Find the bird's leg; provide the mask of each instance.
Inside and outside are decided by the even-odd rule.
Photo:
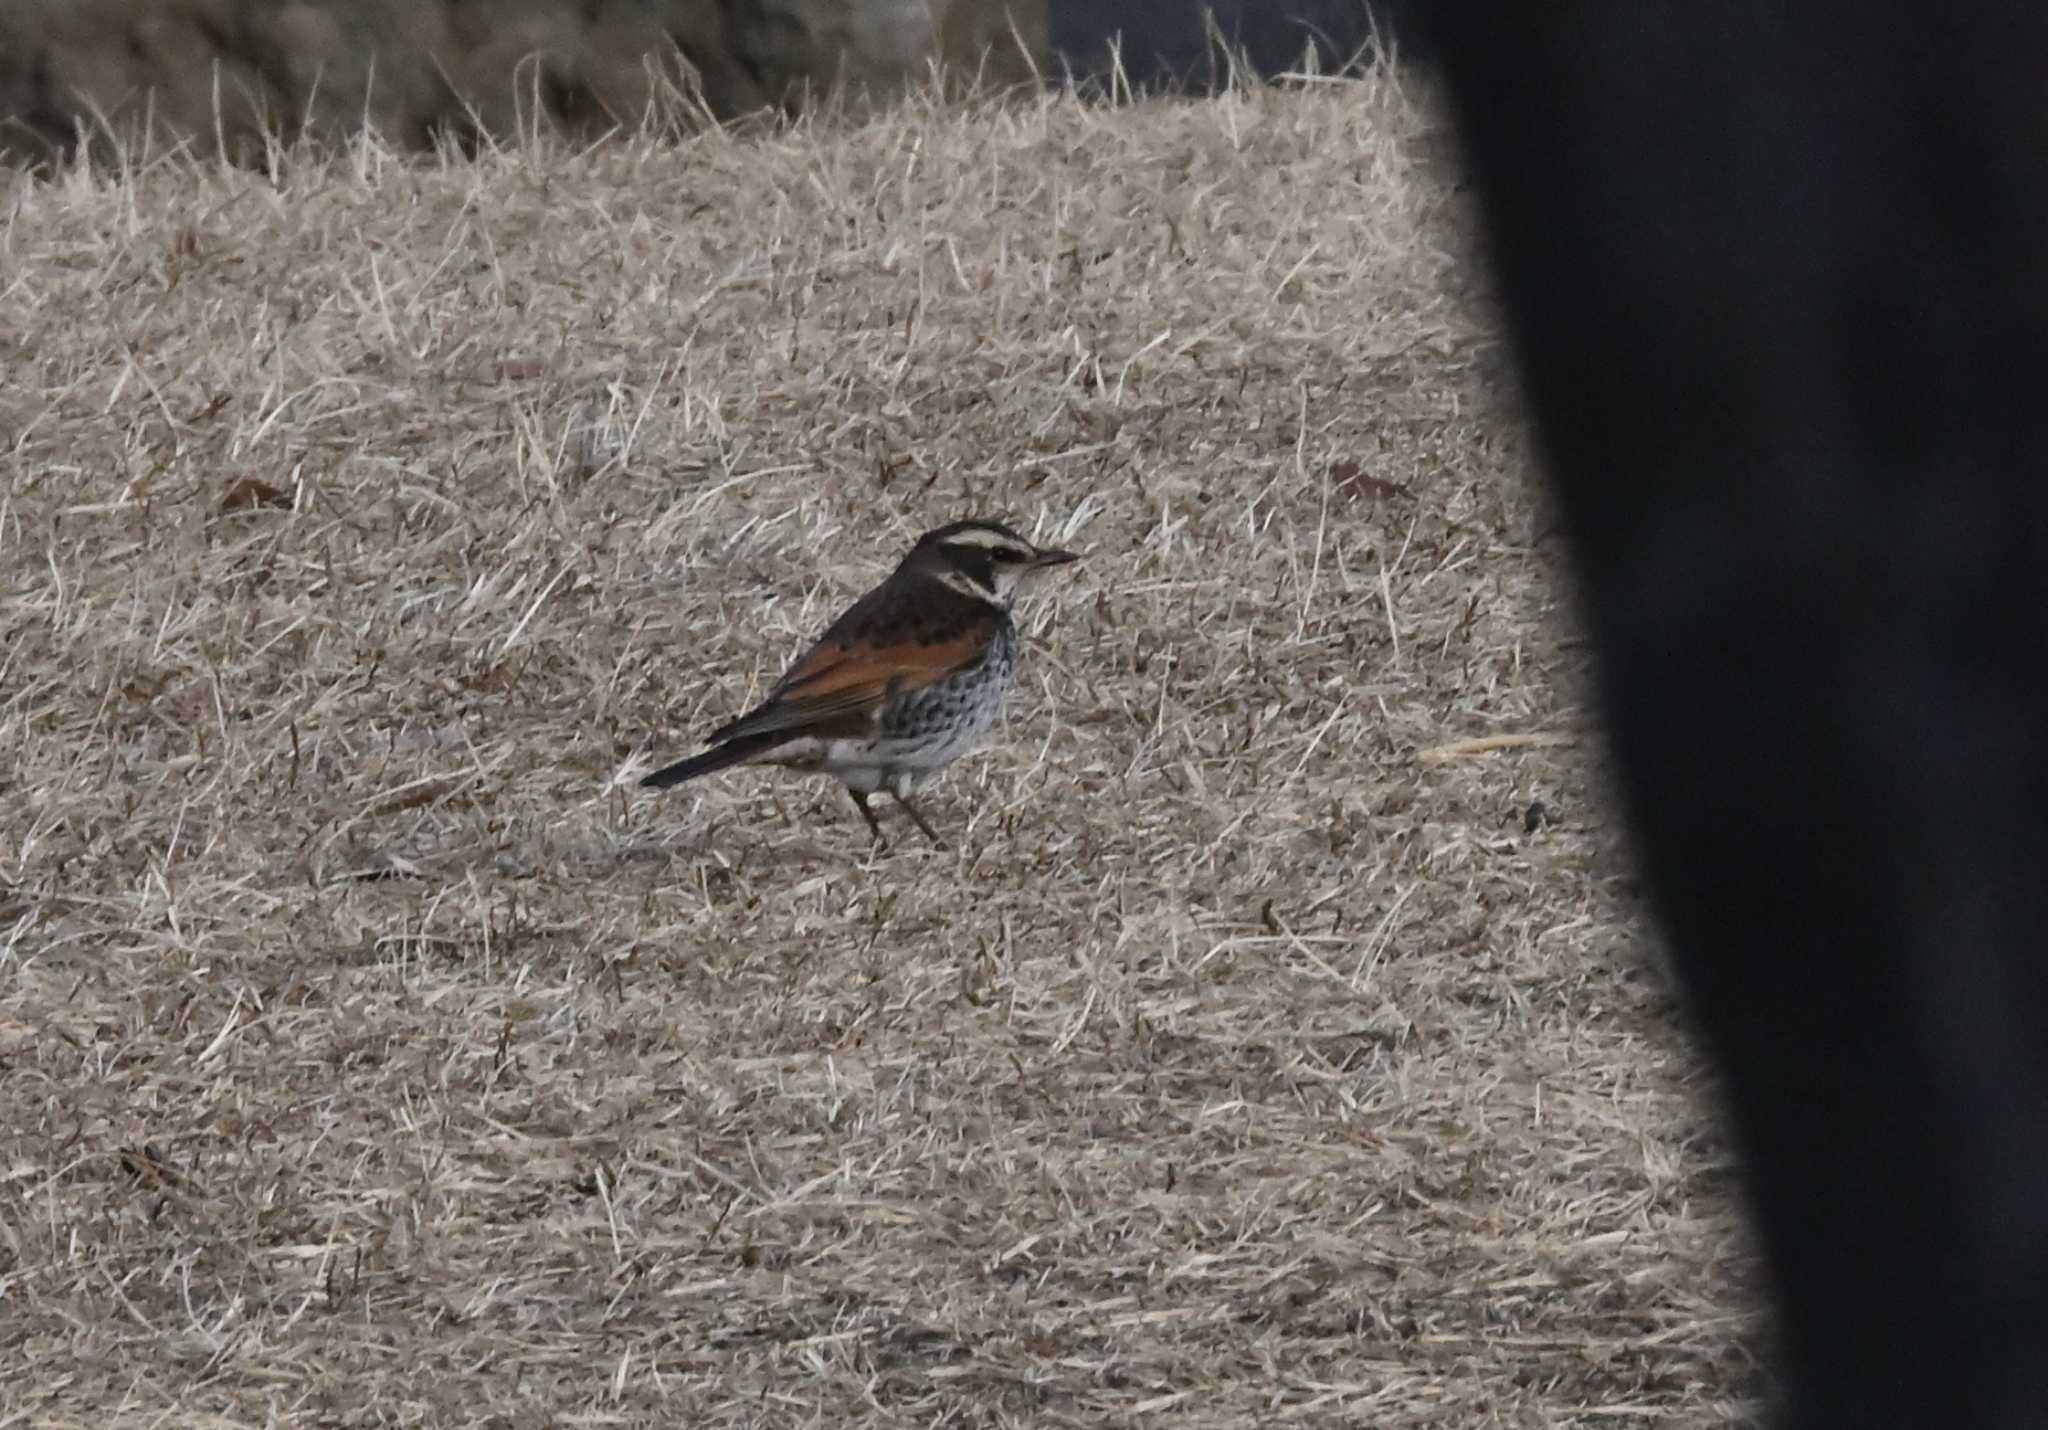
[[[860,791],[849,787],[848,793],[870,830],[874,841],[879,844],[886,843],[877,817],[870,807],[867,795]]]
[[[904,810],[936,848],[943,849],[948,847],[944,840],[940,838],[916,808],[902,792],[892,792],[896,801]]]

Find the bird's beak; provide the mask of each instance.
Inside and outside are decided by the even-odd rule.
[[[1041,568],[1062,565],[1081,560],[1080,553],[1057,549],[1039,549],[1033,564],[1035,568]]]

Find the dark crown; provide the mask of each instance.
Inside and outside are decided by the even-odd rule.
[[[917,549],[943,553],[957,558],[970,556],[1000,563],[1031,563],[1039,557],[1038,549],[1010,528],[1000,523],[986,520],[965,520],[953,522],[928,533],[917,542]]]
[[[905,569],[922,569],[958,592],[1007,608],[1018,584],[1034,571],[1076,559],[1071,552],[1039,548],[1002,523],[985,520],[961,520],[939,528],[923,536],[902,563]]]

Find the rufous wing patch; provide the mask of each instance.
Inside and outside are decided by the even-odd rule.
[[[777,698],[797,701],[820,700],[851,688],[871,688],[877,695],[898,681],[905,689],[916,689],[936,682],[972,660],[986,644],[989,633],[978,625],[952,638],[932,643],[905,642],[882,645],[861,641],[842,646],[835,643],[816,646],[786,674],[777,689]]]
[[[713,736],[717,741],[783,730],[799,730],[875,711],[892,690],[912,690],[930,686],[975,659],[986,646],[990,632],[980,623],[956,636],[928,643],[821,642],[790,668],[766,702]]]

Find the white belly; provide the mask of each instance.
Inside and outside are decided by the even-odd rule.
[[[964,722],[924,739],[835,739],[799,738],[777,748],[765,761],[796,769],[829,774],[854,792],[867,794],[882,790],[902,795],[971,749],[985,731],[988,719]]]

